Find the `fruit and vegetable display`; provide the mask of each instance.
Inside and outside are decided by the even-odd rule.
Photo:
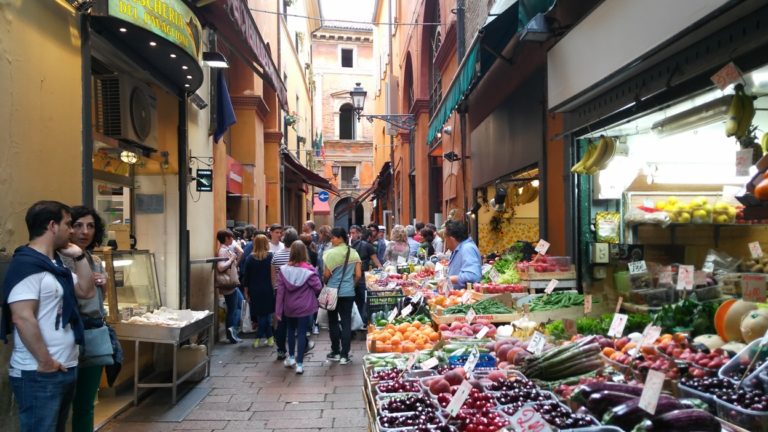
[[[479,283],[473,285],[473,289],[479,292],[486,294],[516,293],[523,293],[528,291],[527,287],[521,284],[505,283],[495,283],[491,282],[489,283]]]
[[[522,254],[515,252],[514,253],[506,254],[500,257],[494,261],[490,269],[483,274],[481,281],[483,283],[493,282],[500,284],[517,284],[520,280],[520,276],[516,267],[517,262],[521,259]],[[494,280],[490,277],[493,275],[498,275]]]
[[[583,294],[572,292],[554,292],[548,295],[535,296],[528,304],[530,312],[543,311],[548,311],[576,306],[583,306],[584,302],[584,298]],[[593,303],[599,303],[599,299],[593,299]]]
[[[412,322],[405,322],[396,326],[393,324],[387,324],[382,328],[369,331],[368,336],[368,346],[369,352],[401,352],[410,353],[418,350],[431,349],[435,342],[439,341],[439,333],[434,330],[430,325],[423,325],[418,321]]]
[[[443,315],[466,315],[471,308],[476,314],[481,315],[506,314],[514,313],[515,309],[509,307],[490,297],[489,299],[484,299],[471,304],[460,304],[452,306],[443,310]]]
[[[479,320],[471,324],[464,322],[454,321],[450,326],[446,324],[440,324],[438,328],[441,333],[441,337],[444,339],[460,338],[473,337],[477,335],[482,331],[486,337],[493,338],[497,331],[497,327],[486,320]]]

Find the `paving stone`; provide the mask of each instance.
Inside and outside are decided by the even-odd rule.
[[[285,404],[285,411],[298,411],[320,409],[322,410],[334,408],[333,403],[331,402],[302,402],[298,403],[289,403]]]
[[[250,411],[212,411],[197,409],[195,409],[186,416],[185,420],[249,420],[254,413]]]
[[[326,394],[313,394],[297,393],[292,394],[279,394],[279,401],[290,402],[321,402],[325,401]]]
[[[326,418],[329,417],[335,418],[348,417],[355,417],[360,416],[360,409],[328,409],[322,411],[322,417]]]
[[[250,411],[281,411],[287,407],[287,404],[284,402],[255,402],[251,404]]]
[[[186,431],[191,430],[206,430],[210,431],[214,429],[223,429],[227,426],[227,421],[205,421],[189,420],[185,420],[180,422],[175,425],[175,430],[182,430]],[[141,430],[139,429],[133,429],[136,430]]]
[[[293,411],[269,411],[253,412],[251,419],[262,419],[266,420],[275,419],[301,419],[320,418],[323,411],[316,409],[315,410]]]
[[[233,430],[254,431],[265,431],[265,428],[267,421],[263,420],[252,420],[244,421],[234,420],[229,422],[224,430],[229,431]]]
[[[363,413],[364,414],[353,417],[337,417],[333,418],[334,424],[333,423],[334,429],[342,427],[348,427],[352,428],[355,427],[360,428],[367,427],[368,423],[367,414]],[[363,429],[357,429],[360,430],[365,430]]]
[[[213,410],[220,411],[248,411],[252,404],[252,402],[230,402],[204,402],[198,405],[196,409],[209,411]]]
[[[214,396],[207,396],[203,399],[202,403],[224,403],[229,402],[232,396],[233,395],[218,395]]]
[[[314,419],[272,419],[267,422],[266,428],[282,430],[290,428],[297,429],[306,429],[329,428],[333,427],[334,418],[316,418]]]
[[[362,399],[362,397],[354,400],[337,401],[333,402],[333,409],[354,409],[358,410],[358,414],[360,409],[365,409],[365,403]]]

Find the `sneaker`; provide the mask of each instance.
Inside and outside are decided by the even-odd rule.
[[[234,344],[239,343],[238,340],[235,335],[234,327],[231,327],[226,329],[226,336],[228,340],[231,344]]]
[[[331,352],[333,353],[329,353],[326,357],[327,360],[332,361],[340,361],[341,357],[340,354]]]
[[[306,353],[312,350],[315,346],[315,342],[313,341],[308,341],[307,345],[305,349],[305,353]]]
[[[339,364],[344,365],[351,363],[351,359],[348,357],[341,357],[339,361]]]
[[[308,333],[307,331],[306,336],[308,339],[311,335],[311,333],[309,332]]]
[[[287,353],[279,351],[277,353],[277,360],[282,360],[286,359],[287,355]]]
[[[311,333],[314,335],[318,335],[319,333],[319,326],[316,324],[315,324],[312,329]]]
[[[273,337],[269,337],[265,342],[267,346],[272,347],[274,346],[274,339]]]
[[[304,372],[303,364],[299,363],[297,363],[296,366],[296,374],[302,375]]]
[[[297,365],[296,364],[294,357],[289,357],[285,359],[283,363],[286,368],[291,368]]]
[[[253,343],[253,347],[256,348],[258,348],[262,346],[263,339],[256,339]]]

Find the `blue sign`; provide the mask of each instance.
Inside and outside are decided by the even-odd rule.
[[[322,202],[326,202],[329,200],[330,196],[328,192],[326,191],[319,191],[317,195],[319,201]]]

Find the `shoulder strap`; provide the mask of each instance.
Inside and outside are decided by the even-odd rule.
[[[345,260],[342,269],[341,277],[339,283],[339,290],[341,287],[342,282],[343,284],[343,279],[345,275],[346,269],[346,267],[348,263],[351,249],[348,245]]]

